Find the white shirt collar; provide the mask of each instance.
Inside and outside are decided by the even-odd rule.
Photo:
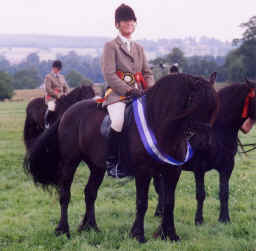
[[[127,48],[130,53],[131,50],[131,44],[132,40],[131,39],[127,39],[127,38],[123,36],[119,33],[119,35],[118,35],[123,43],[126,44],[127,44]]]
[[[57,74],[52,71],[53,76],[57,78],[57,76],[58,78],[60,73],[57,73]]]
[[[132,39],[128,39],[125,37],[121,35],[121,33],[118,34],[118,35],[124,44],[125,43],[127,42],[129,45],[131,43]]]

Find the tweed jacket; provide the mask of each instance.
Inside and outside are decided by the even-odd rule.
[[[154,86],[154,78],[151,70],[148,65],[144,51],[144,49],[137,43],[133,41],[131,43],[131,48],[130,53],[125,45],[118,35],[114,40],[107,42],[104,47],[101,63],[101,66],[104,78],[107,84],[113,91],[107,97],[102,106],[106,106],[110,104],[119,100],[121,96],[125,96],[129,90],[135,87],[129,85],[124,81],[119,78],[116,73],[118,71],[134,73],[141,72],[146,82],[148,87]],[[138,85],[140,89],[143,86]]]
[[[58,97],[58,95],[61,96],[68,93],[69,92],[69,88],[63,75],[62,74],[58,74],[57,77],[54,73],[50,72],[52,73],[47,74],[44,81],[45,87],[45,102],[48,103],[49,101],[56,100]]]

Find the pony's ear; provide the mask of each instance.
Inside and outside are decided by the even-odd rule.
[[[246,84],[249,88],[251,84],[247,77],[246,76],[245,81]]]
[[[256,87],[255,83],[251,81],[246,77],[245,80],[245,82],[249,89],[250,88],[255,88]]]
[[[216,80],[217,74],[217,72],[215,72],[211,74],[210,77],[209,82],[213,85],[214,85]]]

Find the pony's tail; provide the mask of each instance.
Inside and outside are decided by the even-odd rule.
[[[30,174],[33,178],[35,184],[40,185],[44,188],[48,188],[50,186],[58,187],[58,181],[60,177],[60,167],[59,163],[60,157],[58,143],[58,139],[57,132],[59,124],[59,119],[55,124],[45,131],[37,138],[32,147],[28,152],[25,157],[23,166],[26,173]]]
[[[27,114],[25,121],[23,133],[23,137],[25,146],[27,151],[31,148],[32,148],[32,146],[35,141],[43,131],[43,129],[38,127],[38,126],[33,120],[30,116],[31,115]]]

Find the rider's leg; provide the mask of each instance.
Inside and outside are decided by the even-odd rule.
[[[45,129],[48,129],[50,126],[50,119],[52,115],[53,113],[54,115],[55,109],[55,105],[56,107],[55,101],[49,101],[47,104],[47,109],[44,115],[44,119]]]
[[[127,175],[123,170],[119,170],[118,165],[119,144],[120,140],[121,133],[124,121],[124,115],[126,103],[119,102],[108,106],[107,108],[111,121],[111,129],[108,138],[107,143],[106,162],[107,172],[109,176],[117,178],[121,178],[127,176]]]

